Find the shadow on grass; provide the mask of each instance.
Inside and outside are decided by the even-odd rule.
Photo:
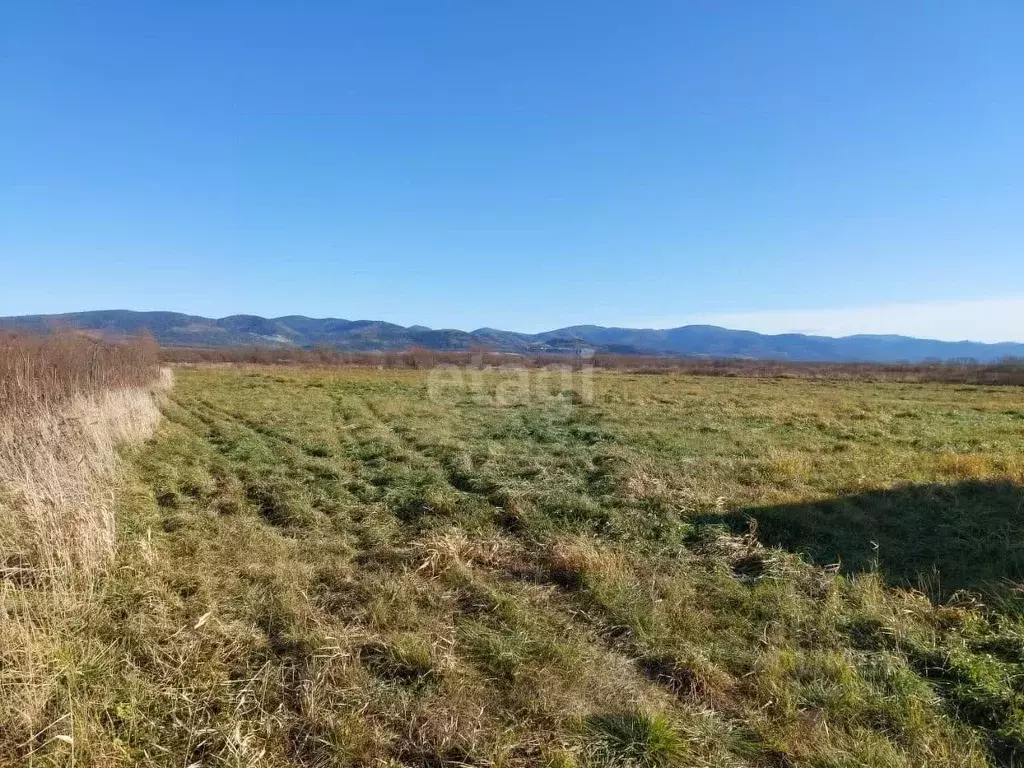
[[[843,573],[857,573],[877,568],[890,585],[922,588],[934,599],[945,599],[958,590],[967,589],[996,593],[1005,591],[1008,583],[1024,583],[1024,487],[1005,481],[977,481],[943,484],[914,485],[861,493],[813,503],[747,508],[728,516],[729,527],[746,531],[750,517],[756,521],[761,542],[801,553],[817,564],[840,563]]]

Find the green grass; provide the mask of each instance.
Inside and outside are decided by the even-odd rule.
[[[1019,389],[598,374],[592,403],[537,399],[502,408],[468,393],[431,401],[425,374],[416,372],[235,368],[180,370],[157,437],[137,456],[122,498],[119,559],[55,657],[62,681],[45,712],[59,726],[28,741],[0,738],[0,761],[87,765],[532,766],[1012,766],[1024,761],[1024,627],[1012,583],[1024,580],[1023,408]],[[497,375],[487,375],[486,387],[507,386]]]

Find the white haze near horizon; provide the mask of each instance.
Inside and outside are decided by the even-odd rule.
[[[693,324],[705,324],[769,334],[794,333],[839,337],[860,334],[892,334],[950,341],[1007,342],[1024,342],[1024,296],[1018,297],[892,304],[869,307],[736,312],[648,318],[629,327],[667,328]]]

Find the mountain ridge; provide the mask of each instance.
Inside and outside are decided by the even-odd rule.
[[[1008,357],[1024,357],[1024,342],[987,343],[968,341],[944,341],[889,334],[834,337],[795,333],[767,334],[708,325],[689,325],[665,329],[639,329],[593,325],[577,325],[531,334],[486,327],[470,331],[431,328],[421,325],[405,326],[378,320],[355,320],[288,315],[272,318],[243,314],[214,318],[164,311],[96,310],[73,313],[0,317],[0,329],[37,331],[58,328],[104,333],[130,334],[148,331],[164,346],[190,347],[275,346],[311,347],[321,345],[352,351],[387,351],[419,346],[437,350],[465,350],[482,345],[501,351],[525,354],[568,353],[584,347],[606,352],[825,362],[916,362],[970,358],[987,364]]]

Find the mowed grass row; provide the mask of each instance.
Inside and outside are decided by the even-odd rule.
[[[1024,631],[1011,582],[1022,580],[1022,403],[1020,390],[939,385],[842,383],[598,374],[592,388],[508,403],[465,389],[432,390],[424,372],[239,368],[181,369],[158,436],[137,459],[137,478],[124,490],[119,561],[63,660],[71,725],[67,737],[28,745],[37,764],[76,764],[444,766],[1010,766],[1024,759]],[[487,392],[505,392],[520,379],[490,373],[478,379]]]

